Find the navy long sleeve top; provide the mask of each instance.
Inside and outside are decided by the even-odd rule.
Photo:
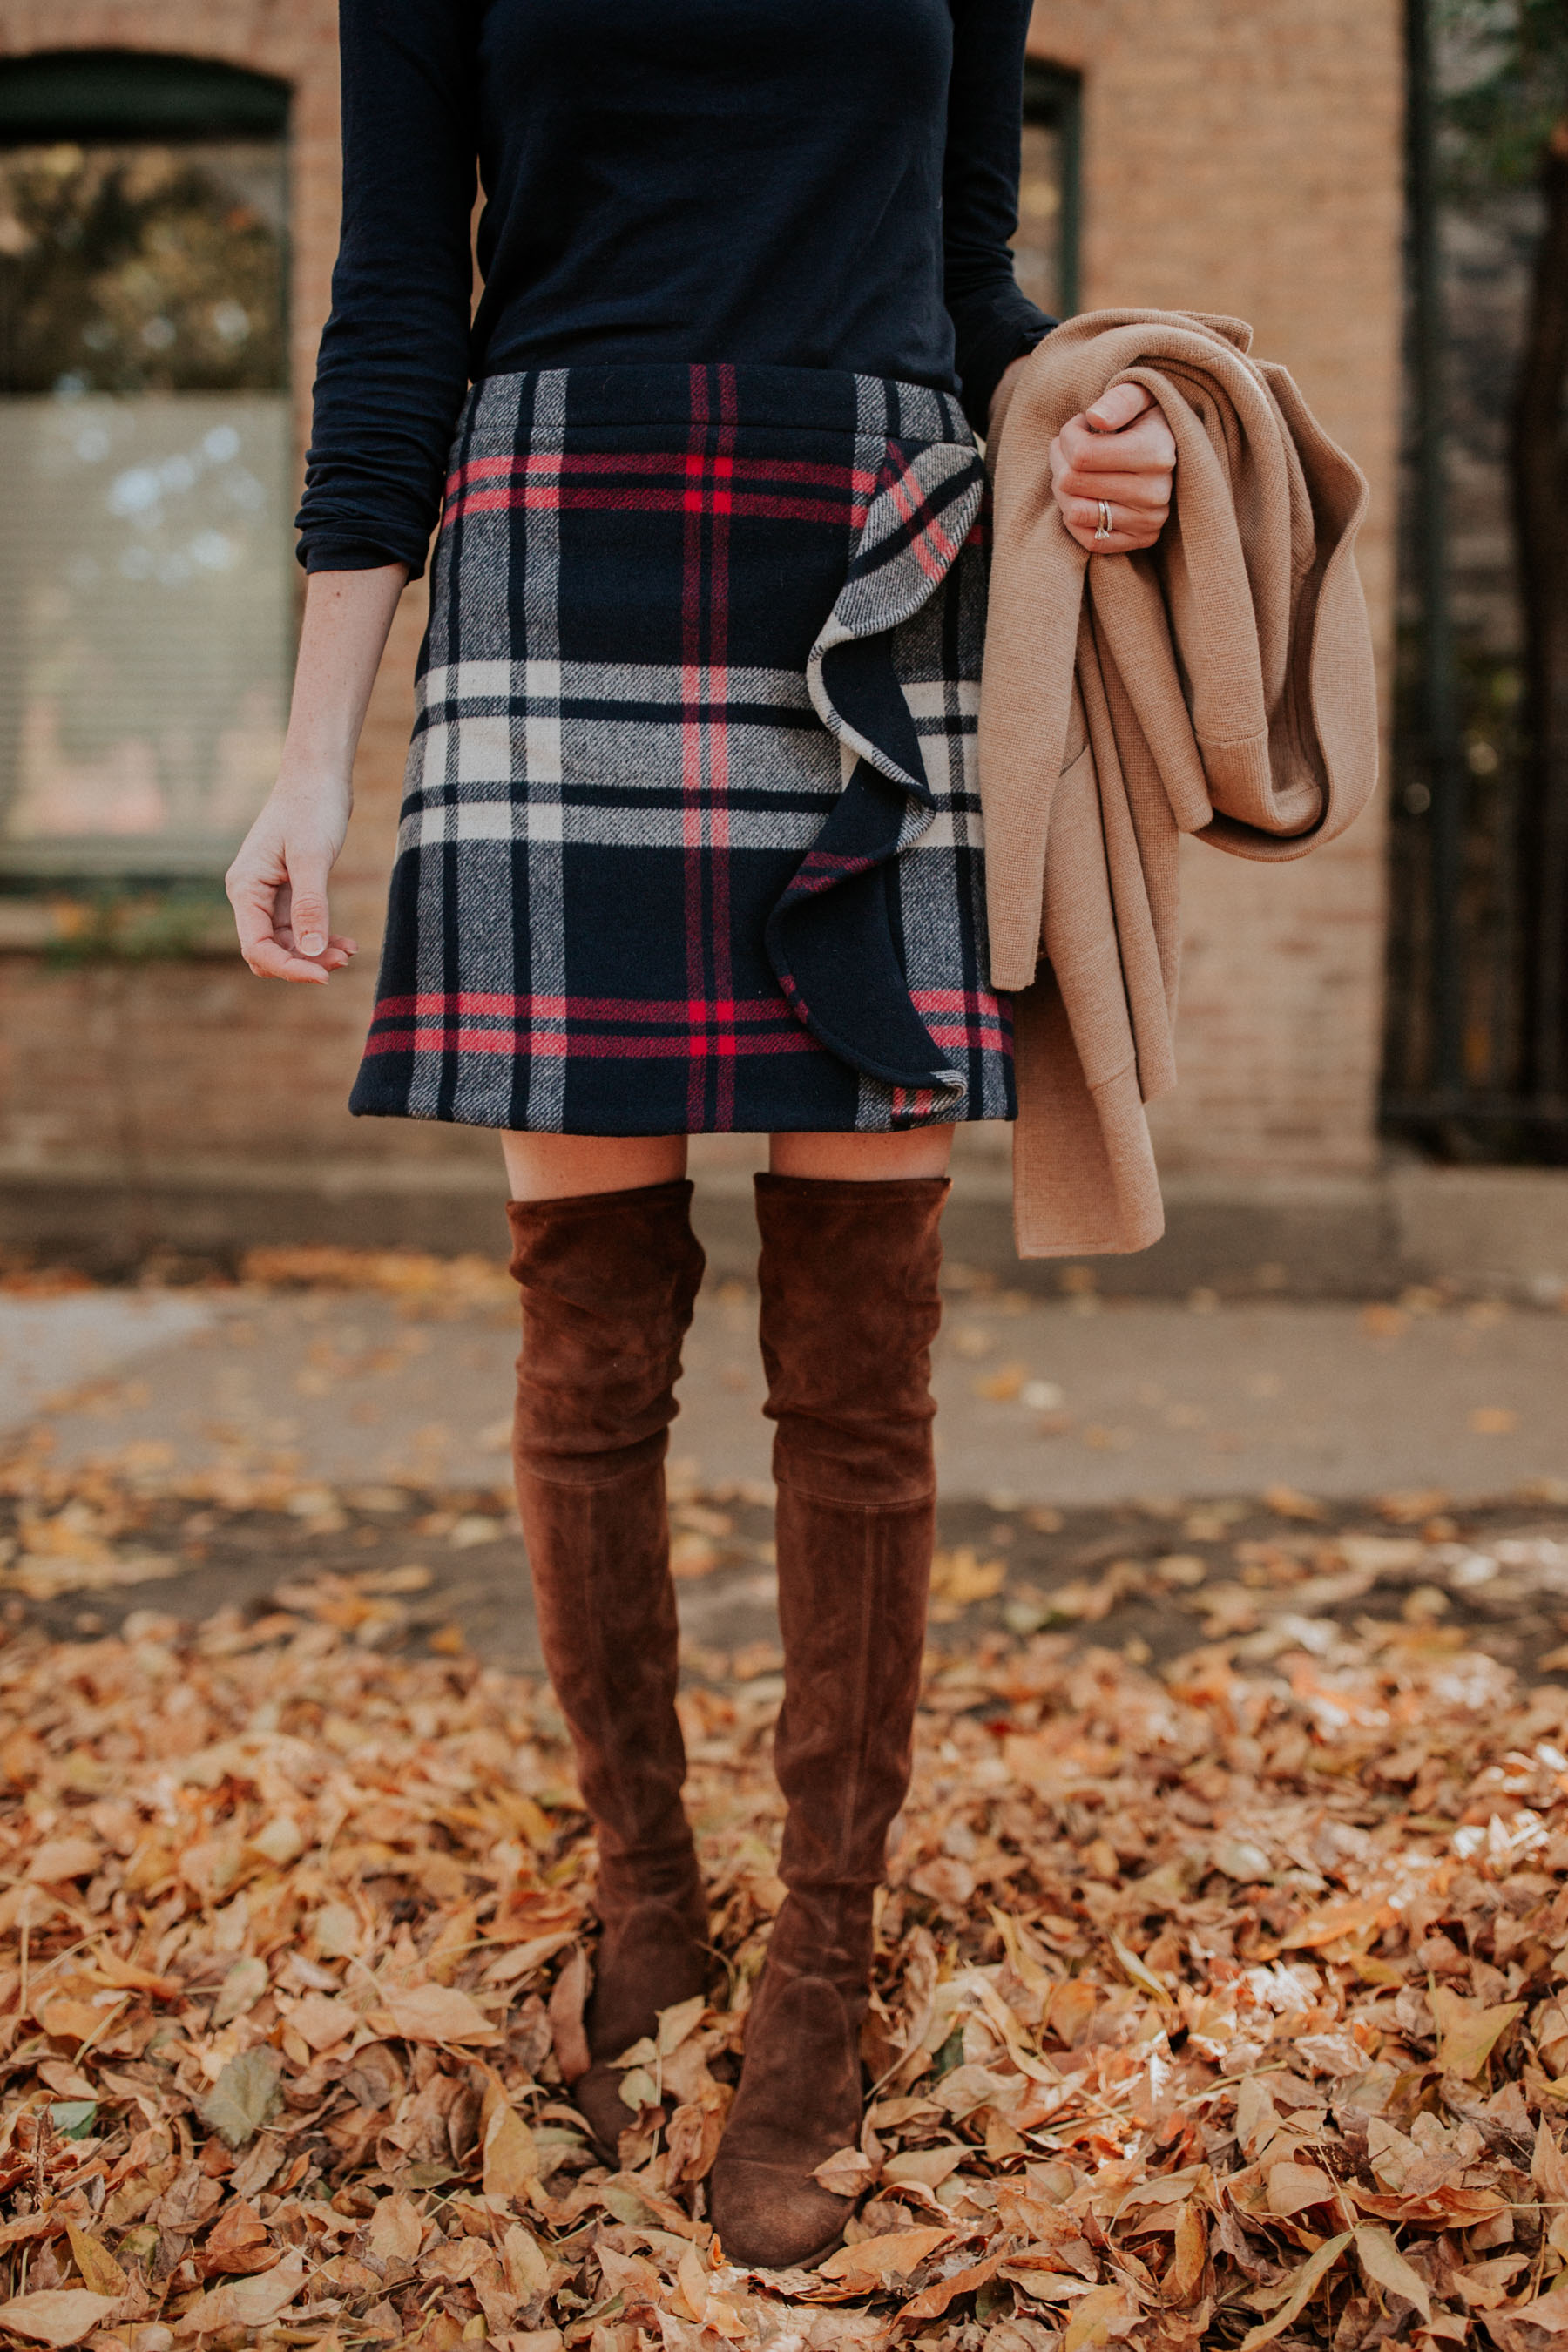
[[[1016,225],[1023,63],[1030,0],[341,0],[344,180],[342,239],[318,372],[300,553],[309,571],[424,564],[458,415],[470,380],[532,367],[621,361],[733,362],[855,370],[958,392],[980,428],[999,375],[1052,324],[1016,286],[1008,241]],[[486,197],[477,238],[483,292],[472,319],[470,226],[479,185]]]

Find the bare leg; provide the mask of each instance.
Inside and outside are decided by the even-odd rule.
[[[951,1154],[953,1131],[952,1126],[935,1126],[895,1133],[805,1132],[775,1134],[770,1138],[770,1171],[775,1175],[813,1180],[873,1181],[945,1176]]]
[[[684,1136],[605,1138],[507,1132],[502,1139],[511,1197],[526,1202],[632,1189],[678,1180],[686,1173],[688,1139]],[[936,1126],[893,1134],[791,1132],[771,1137],[769,1167],[774,1174],[841,1181],[889,1181],[945,1174],[952,1149],[952,1129]]]
[[[684,1135],[604,1138],[539,1133],[506,1132],[501,1140],[512,1199],[526,1202],[637,1189],[683,1179],[687,1170],[687,1139]]]

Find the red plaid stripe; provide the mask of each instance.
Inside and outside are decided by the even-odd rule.
[[[782,998],[731,1000],[716,998],[651,1000],[453,992],[388,997],[378,1002],[366,1052],[374,1055],[415,1052],[527,1053],[556,1057],[687,1059],[700,1072],[710,1061],[732,1062],[736,1057],[819,1051]],[[1011,1034],[1007,1012],[996,997],[984,991],[913,991],[912,1001],[930,1025],[934,1041],[950,1051],[996,1049]]]
[[[473,460],[453,470],[447,483],[442,527],[472,513],[513,509],[675,512],[808,521],[860,529],[879,486],[879,477],[864,468],[720,454],[693,453],[683,461],[666,453],[585,455],[527,454]]]

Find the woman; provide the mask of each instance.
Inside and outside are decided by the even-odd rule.
[[[782,2265],[824,2252],[848,2211],[813,2175],[861,2126],[859,2046],[886,1836],[907,1784],[933,1522],[928,1351],[938,1323],[938,1225],[953,1124],[1013,1112],[1006,1011],[987,988],[972,734],[983,623],[982,476],[973,443],[1048,325],[1012,278],[1026,0],[342,0],[345,207],[300,526],[309,584],[291,721],[279,782],[228,877],[244,955],[258,975],[321,985],[355,952],[329,929],[326,882],[347,827],[353,750],[395,603],[442,520],[377,1007],[352,1108],[500,1129],[523,1316],[514,1459],[543,1645],[598,1836],[600,1939],[578,2102],[607,2156],[628,2121],[611,2060],[705,1981],[706,1907],[686,1817],[662,1466],[679,1359],[704,1261],[688,1223],[687,1134],[720,1129],[771,1133],[770,1171],[758,1179],[763,1339],[775,1440],[779,1584],[787,1682],[774,1753],[788,1811],[780,1871],[788,1890],[747,2021],[743,2072],[710,2185],[710,2212],[731,2258]],[[1136,387],[1121,387],[1059,442],[1054,488],[1073,535],[1102,553],[1151,545],[1168,505],[1173,445]],[[487,198],[477,241],[484,289],[470,327],[470,226],[478,166]]]

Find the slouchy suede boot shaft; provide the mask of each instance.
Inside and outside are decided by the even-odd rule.
[[[758,1178],[763,1348],[775,1439],[779,1601],[787,1685],[774,1739],[775,1769],[788,1806],[780,1866],[787,1891],[747,2025],[742,2078],[713,2175],[712,2219],[731,2258],[778,2267],[812,2259],[837,2239],[850,2208],[813,2179],[816,2165],[860,2135],[862,2103],[859,2033],[868,1996],[875,1892],[884,1874],[888,1832],[908,1790],[934,1530],[930,1351],[940,1320],[938,1224],[947,1181],[823,1181],[764,1176]]]
[[[681,1352],[705,1259],[689,1226],[690,1183],[679,1181],[616,1192],[510,1205],[513,1275],[521,1288],[522,1328],[514,1428],[514,1471],[545,1663],[574,1744],[582,1794],[598,1833],[600,1940],[585,2025],[592,2066],[574,2085],[574,2096],[612,2159],[619,2131],[632,2122],[610,2062],[654,2027],[657,2011],[703,1990],[708,1913],[681,1796],[686,1758],[676,1713],[679,1634],[669,1558],[663,1466]]]

